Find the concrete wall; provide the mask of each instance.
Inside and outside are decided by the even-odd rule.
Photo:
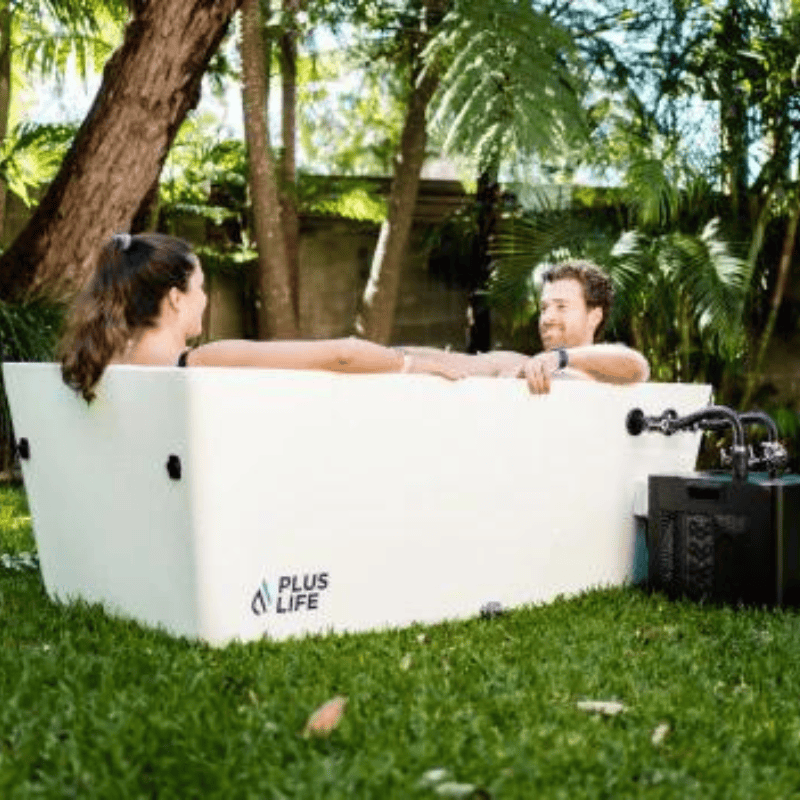
[[[301,218],[299,249],[299,313],[300,337],[308,339],[334,338],[353,335],[380,228],[376,224],[321,216]],[[463,350],[466,338],[467,291],[429,269],[428,261],[432,245],[429,234],[431,226],[441,222],[471,199],[452,181],[423,181],[400,286],[392,344],[422,344]],[[246,335],[246,300],[236,279],[214,274],[207,280],[209,296],[205,335],[209,339],[238,338]],[[194,226],[182,223],[178,233],[193,242],[205,241],[209,237]]]
[[[340,220],[317,220],[303,226],[300,239],[300,281],[299,312],[300,334],[305,340],[352,336],[379,231],[358,224]],[[415,231],[402,274],[392,344],[422,344],[462,350],[465,342],[467,292],[431,274],[428,268],[429,247],[424,243],[421,231]],[[236,280],[222,276],[213,276],[208,281],[209,302],[205,334],[208,339],[239,338],[245,335],[244,300]]]
[[[299,291],[299,319],[301,335],[305,338],[332,338],[350,335],[354,332],[355,320],[360,297],[366,282],[371,259],[377,239],[377,231],[341,220],[321,220],[302,226],[299,251],[300,282]]]

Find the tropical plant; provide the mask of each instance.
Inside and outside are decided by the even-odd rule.
[[[77,126],[65,124],[49,124],[22,123],[15,125],[0,144],[0,178],[10,190],[28,206],[33,202],[33,193],[51,180],[57,171],[77,130]]]
[[[158,225],[169,232],[174,232],[178,219],[185,214],[200,217],[215,225],[222,225],[234,219],[243,225],[247,198],[247,162],[244,144],[241,140],[226,138],[215,118],[209,115],[192,115],[183,124],[170,151],[161,174]],[[217,189],[224,186],[225,202],[217,202]]]
[[[430,69],[434,64],[444,65],[431,105],[431,126],[446,153],[470,154],[477,172],[488,170],[496,175],[501,161],[505,163],[549,155],[562,155],[585,138],[586,130],[581,104],[584,90],[581,78],[583,72],[573,40],[568,29],[553,23],[548,13],[537,11],[531,4],[497,0],[457,0],[451,6],[425,52]]]
[[[341,47],[300,61],[300,79],[298,89],[298,133],[304,156],[305,169],[319,174],[344,175],[385,175],[391,173],[392,159],[399,141],[404,112],[404,82],[396,70],[379,69],[363,65],[358,46],[348,48],[344,39]]]
[[[0,365],[6,361],[47,361],[52,359],[63,316],[63,308],[58,305],[41,301],[17,304],[0,301]],[[14,438],[11,417],[3,381],[2,369],[0,369],[0,470],[7,470],[14,465],[15,455],[13,446]]]
[[[649,359],[653,378],[662,381],[706,381],[721,385],[724,371],[742,372],[747,352],[747,337],[742,321],[743,304],[747,293],[749,273],[746,262],[732,255],[719,235],[718,220],[712,219],[694,236],[675,230],[655,237],[636,231],[624,231],[609,253],[607,268],[614,284],[617,298],[614,316],[609,320],[611,331],[626,338]]]
[[[696,230],[687,229],[684,219],[691,216],[687,200],[702,193],[675,190],[652,163],[637,165],[619,196],[633,225],[613,226],[604,210],[597,214],[547,208],[531,215],[507,217],[493,247],[494,267],[488,293],[492,303],[514,328],[530,324],[537,311],[537,273],[553,262],[576,257],[588,257],[605,267],[615,288],[615,304],[608,328],[610,336],[632,344],[648,358],[654,379],[665,381],[709,381],[719,386],[722,394],[733,392],[733,377],[744,371],[749,347],[743,317],[751,276],[748,262],[732,254],[720,233],[718,219],[703,222]],[[634,198],[631,193],[637,185],[640,193]],[[641,183],[643,175],[649,175],[652,180]]]
[[[61,82],[70,68],[74,67],[79,77],[86,79],[90,73],[98,73],[120,42],[122,27],[128,14],[128,4],[122,0],[29,0],[25,3],[11,2],[8,6],[12,16],[11,29],[12,69],[17,68],[26,75],[37,75]]]

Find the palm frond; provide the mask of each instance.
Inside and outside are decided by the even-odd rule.
[[[99,0],[33,0],[15,13],[13,20],[14,30],[12,35],[15,62],[21,63],[27,73],[37,73],[58,78],[64,74],[69,64],[73,62],[79,74],[84,80],[90,71],[99,71],[119,43],[124,22],[127,17],[127,5],[121,0],[106,3]]]
[[[718,220],[711,220],[697,237],[676,233],[664,238],[664,258],[671,260],[678,288],[684,293],[693,312],[694,321],[701,337],[710,339],[717,349],[731,352],[741,346],[742,329],[741,316],[748,285],[749,268],[746,262],[730,254],[726,245],[718,236]]]
[[[631,207],[638,224],[644,227],[662,229],[677,221],[680,210],[680,195],[673,181],[667,176],[663,160],[654,158],[643,158],[635,161],[630,165],[625,178],[626,197]]]
[[[30,192],[53,178],[77,130],[76,126],[60,124],[40,124],[26,123],[16,125],[8,134],[0,147],[0,175],[10,190],[26,203],[30,203]]]
[[[438,90],[431,104],[431,124],[445,132],[444,138],[447,150],[478,154],[479,160],[496,155],[498,150],[529,154],[553,150],[574,133],[584,129],[571,41],[566,32],[527,4],[501,0],[461,0],[455,3],[426,49],[428,69],[443,69]]]

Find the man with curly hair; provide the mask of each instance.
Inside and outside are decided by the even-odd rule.
[[[609,277],[594,263],[584,260],[572,260],[559,263],[544,273],[540,298],[539,332],[544,350],[532,357],[511,351],[494,351],[476,356],[454,353],[443,353],[448,363],[473,376],[525,377],[532,392],[539,393],[549,392],[552,378],[557,377],[581,378],[617,384],[628,384],[648,380],[650,366],[640,353],[622,344],[599,343],[613,302],[613,289]],[[404,348],[411,352],[423,352],[429,356],[439,351],[429,348]]]

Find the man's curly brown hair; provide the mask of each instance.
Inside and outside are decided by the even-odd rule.
[[[553,282],[564,279],[573,279],[578,281],[582,287],[584,299],[588,309],[600,307],[602,311],[602,318],[594,333],[594,342],[601,340],[613,302],[614,293],[612,283],[608,275],[592,262],[587,260],[568,260],[559,263],[545,271],[542,277],[542,282]]]

